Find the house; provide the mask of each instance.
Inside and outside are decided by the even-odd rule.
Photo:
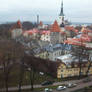
[[[41,58],[42,59],[48,59],[48,52],[43,49],[39,48],[35,49],[33,51],[34,56],[37,57]]]
[[[38,29],[41,30],[47,30],[48,29],[48,25],[44,24],[43,23],[41,20],[38,26]]]
[[[31,30],[26,30],[23,32],[23,36],[29,38],[36,39],[37,36],[39,32],[37,29],[29,29]]]
[[[65,32],[67,36],[67,38],[73,38],[76,34],[75,28],[72,26],[66,26],[64,27],[65,31]]]
[[[57,61],[60,61],[61,63],[58,68],[57,71],[57,78],[63,78],[70,77],[79,76],[80,67],[79,69],[80,64],[79,63],[77,58],[74,62],[74,57],[72,55],[68,54],[69,55],[65,55],[61,57],[57,58]],[[88,67],[89,63],[85,58],[82,63],[82,69],[81,73],[82,75],[86,75],[86,74]],[[92,65],[91,63],[91,67],[88,74],[91,75],[92,73]]]
[[[71,45],[61,44],[56,44],[54,45],[50,44],[47,46],[43,48],[48,52],[48,59],[54,61],[56,61],[56,58],[65,54],[70,53],[70,52],[72,48],[72,46]]]
[[[43,41],[46,41],[50,42],[50,30],[43,30],[41,33],[41,38],[39,38]]]

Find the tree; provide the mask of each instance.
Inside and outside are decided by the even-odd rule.
[[[25,56],[24,61],[25,64],[29,70],[30,74],[30,78],[31,90],[33,90],[34,89],[33,84],[34,86],[35,77],[36,79],[35,74],[37,72],[42,72],[46,74],[51,76],[56,77],[57,73],[57,68],[60,63],[61,62],[55,62],[51,61],[38,58],[36,58],[32,56]]]
[[[8,92],[8,83],[9,75],[12,69],[13,65],[17,62],[19,62],[20,57],[21,59],[22,53],[22,48],[18,43],[17,45],[14,41],[10,40],[6,40],[8,39],[4,40],[0,40],[0,63],[3,68],[4,80],[5,84],[6,92]]]
[[[20,67],[19,79],[18,92],[21,92],[21,88],[23,80],[25,68],[24,66],[24,62],[22,61],[21,60]]]
[[[88,76],[90,68],[91,68],[92,62],[92,57],[90,55],[90,49],[87,48],[88,54],[88,64],[89,62],[88,67],[86,72],[86,76]]]
[[[79,79],[82,75],[82,71],[81,73],[82,69],[83,59],[84,59],[88,60],[89,56],[86,48],[82,46],[74,46],[72,50],[72,55],[76,57],[75,60],[77,58],[78,59],[79,67],[80,68],[79,71]]]

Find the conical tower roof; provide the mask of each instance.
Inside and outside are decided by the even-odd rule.
[[[61,10],[59,16],[64,16],[63,9],[63,0],[62,1],[61,6]]]
[[[60,32],[60,28],[56,20],[55,21],[54,23],[51,27],[51,32]]]
[[[22,28],[22,25],[19,19],[16,24],[16,28]]]

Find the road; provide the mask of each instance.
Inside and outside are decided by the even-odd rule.
[[[91,82],[85,83],[81,83],[76,86],[77,87],[72,88],[68,88],[64,90],[58,92],[71,92],[76,90],[81,89],[85,87],[90,86],[92,85],[92,80]],[[57,92],[59,91],[53,90],[53,92]],[[43,92],[44,92],[44,91],[43,90]]]
[[[72,83],[77,83],[78,84],[77,87],[69,89],[64,90],[61,92],[69,92],[79,89],[83,88],[87,86],[91,86],[92,85],[92,81],[87,83],[83,83],[82,81],[86,78],[79,80],[67,81],[61,82],[57,82],[52,85],[53,86],[65,84]],[[13,92],[11,91],[17,91],[18,89],[18,87],[10,87],[9,90],[9,91]],[[27,86],[22,86],[22,89],[30,89],[32,87],[29,85],[25,85]],[[39,88],[46,87],[50,87],[48,86],[44,86],[38,85],[34,85],[34,88]],[[5,91],[4,87],[3,89],[0,89],[0,92],[4,92]],[[92,76],[90,76],[90,79],[92,79]],[[58,92],[54,90],[53,92]]]

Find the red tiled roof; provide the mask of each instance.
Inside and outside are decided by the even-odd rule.
[[[68,31],[73,31],[74,29],[74,27],[72,26],[65,26],[65,29]]]
[[[51,27],[51,32],[60,32],[60,28],[56,20],[55,21],[54,23]]]
[[[86,34],[83,34],[79,37],[81,38],[69,38],[64,42],[67,44],[69,44],[81,46],[85,46],[86,41],[87,42],[91,42],[91,37]]]
[[[10,32],[13,32],[11,31],[17,28],[22,29],[22,25],[19,19],[16,24],[15,24],[10,28]]]
[[[18,20],[16,26],[16,28],[22,28],[22,24],[21,24],[20,20]]]
[[[62,36],[63,35],[67,34],[65,32],[61,32]]]
[[[76,29],[74,31],[77,35],[79,31]]]
[[[29,33],[27,34],[31,35],[35,33],[36,33],[40,32],[36,29],[32,29],[34,30],[27,30],[23,32],[25,33]]]
[[[46,34],[50,34],[50,30],[46,31],[48,30],[44,30],[40,33],[45,35]]]

